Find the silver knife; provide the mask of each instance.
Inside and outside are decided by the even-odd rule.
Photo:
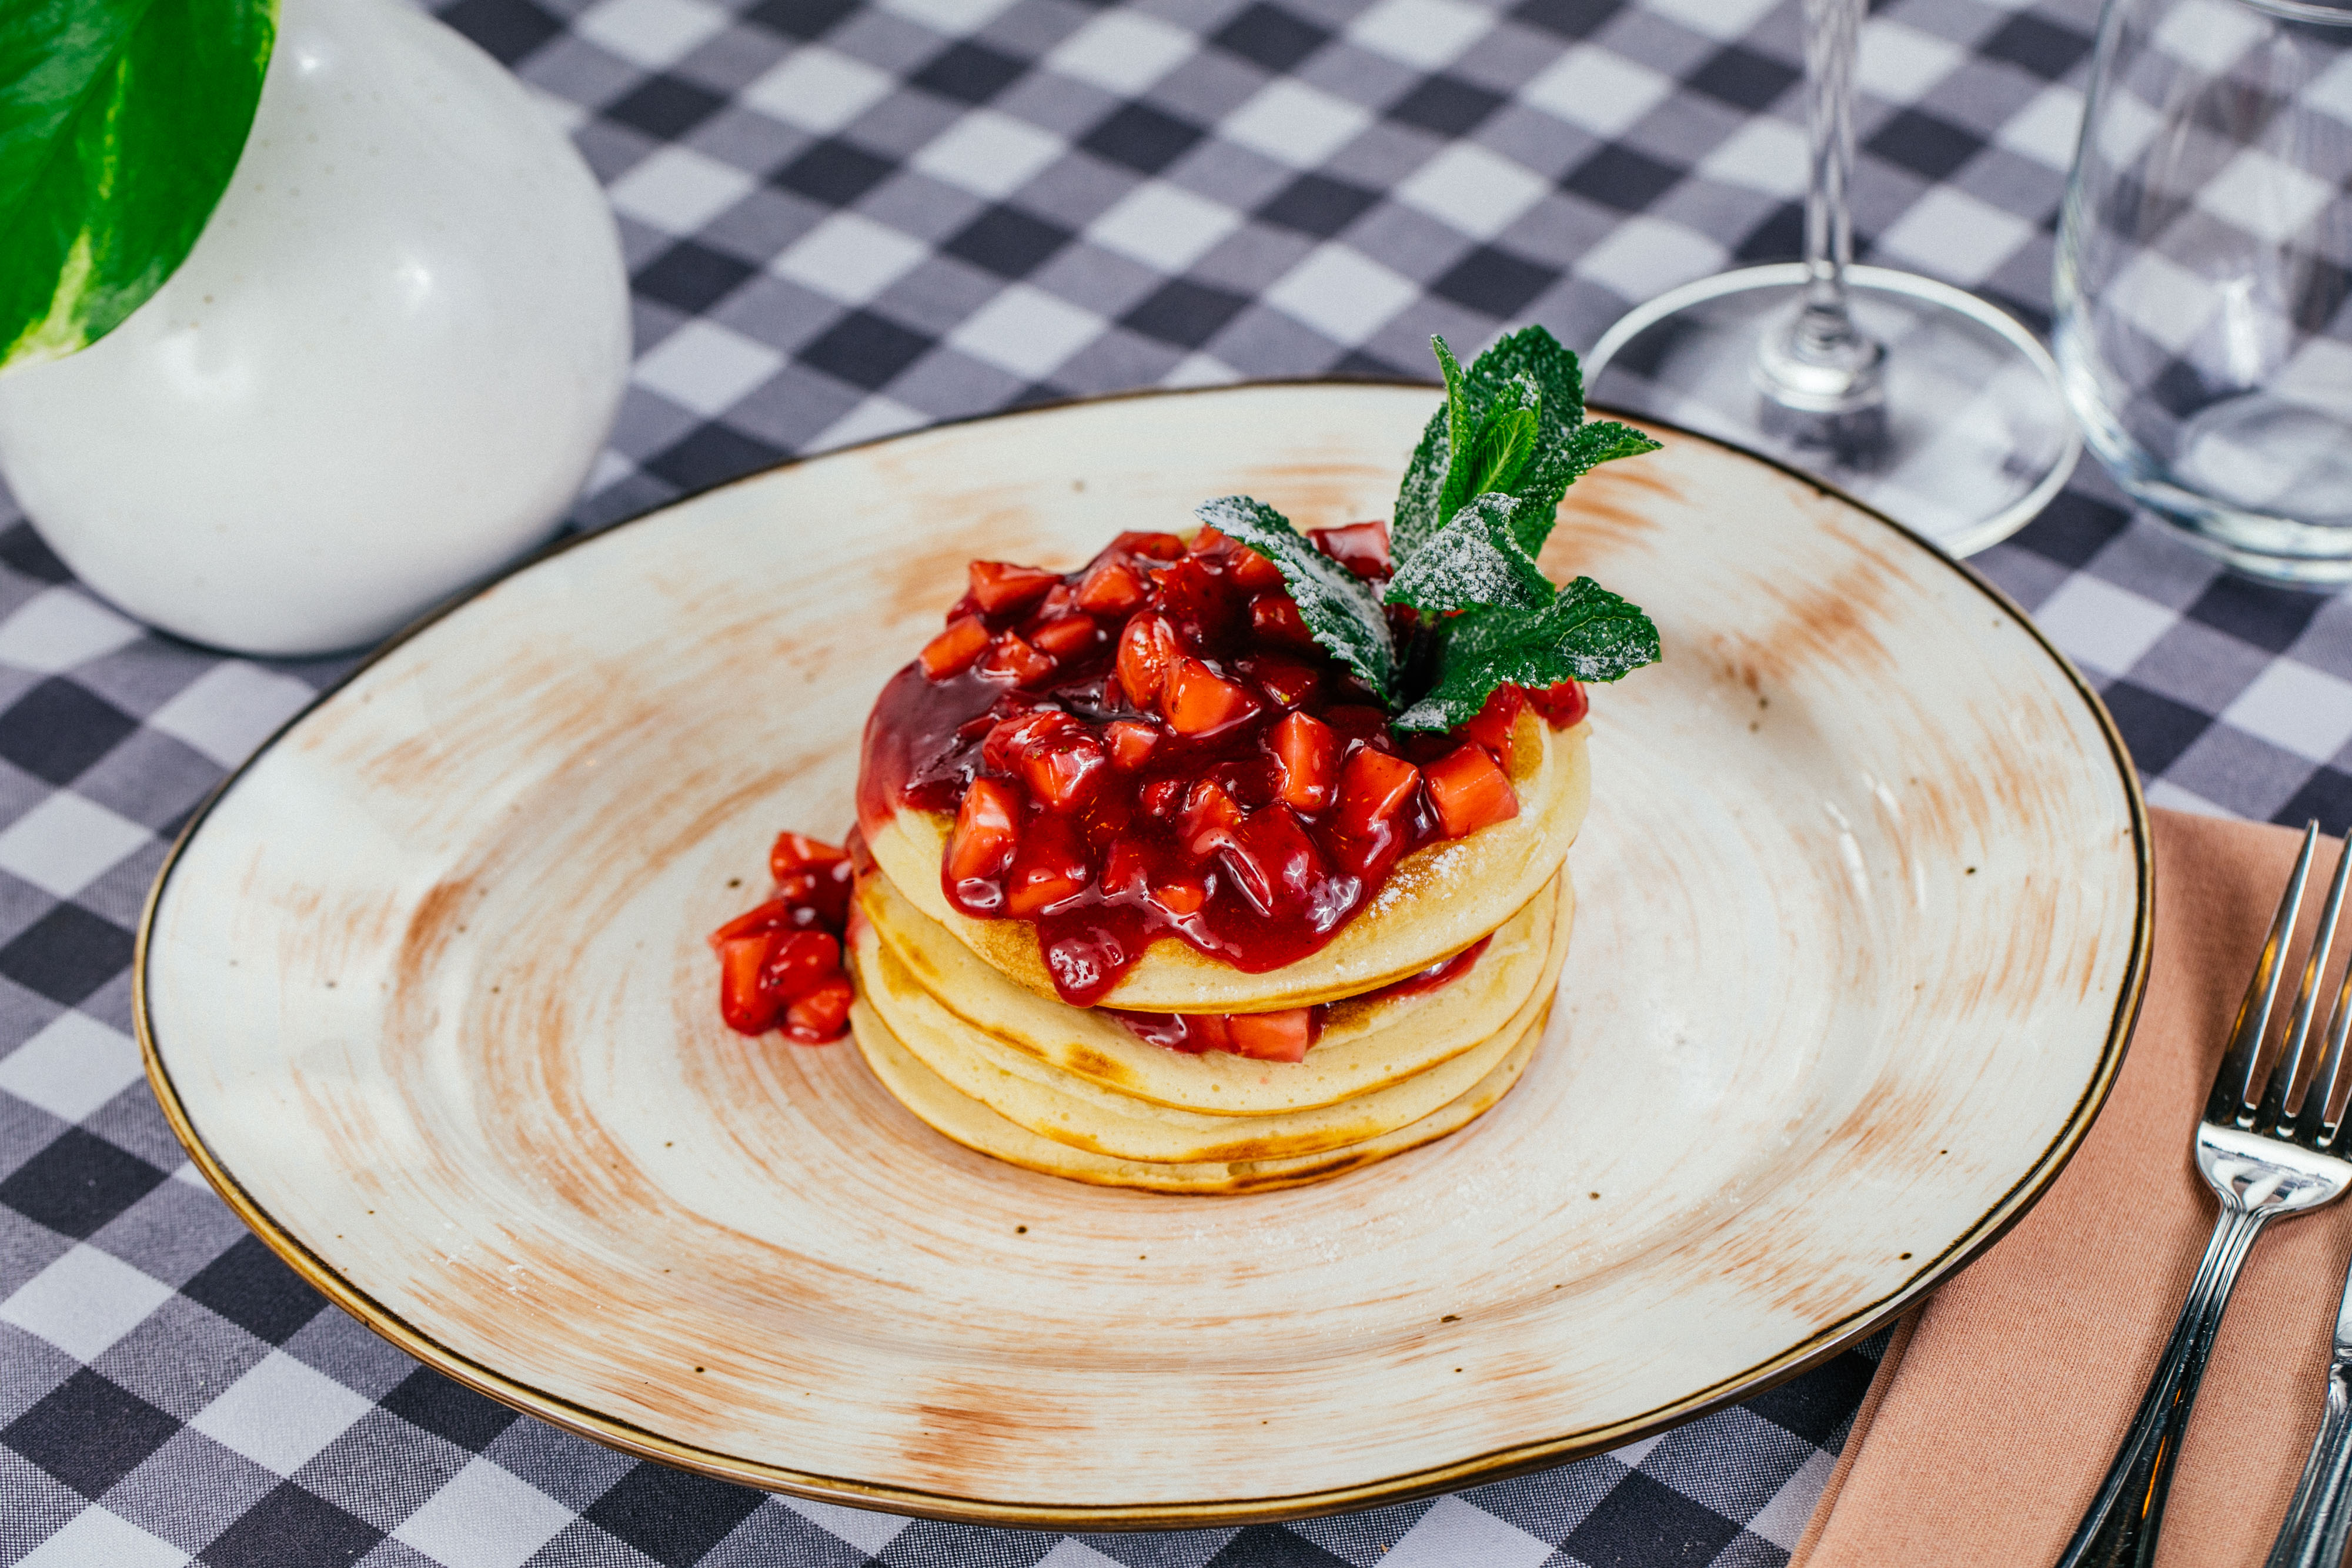
[[[2339,1568],[2352,1535],[2352,1269],[2348,1271],[2336,1324],[2322,1420],[2299,1481],[2265,1568]]]

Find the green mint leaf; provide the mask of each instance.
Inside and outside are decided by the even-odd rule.
[[[1509,493],[1536,449],[1539,433],[1539,395],[1532,382],[1523,379],[1504,388],[1486,405],[1466,442],[1448,445],[1461,456],[1450,462],[1441,499],[1440,516],[1448,521],[1476,496],[1490,492]]]
[[[61,357],[103,337],[161,287],[192,249],[231,178],[254,117],[276,33],[276,0],[34,0],[0,5],[0,367]]]
[[[1430,692],[1392,722],[1398,730],[1449,730],[1475,716],[1496,687],[1507,683],[1540,689],[1570,678],[1589,683],[1612,681],[1661,657],[1657,630],[1642,611],[1587,578],[1579,577],[1536,612],[1506,604],[1475,610],[1440,623],[1436,681]]]
[[[1543,439],[1550,442],[1581,421],[1584,392],[1579,359],[1542,326],[1530,326],[1499,339],[1474,361],[1467,376],[1473,393],[1491,397],[1495,389],[1524,380],[1534,384],[1545,408]]]
[[[1622,424],[1584,424],[1581,374],[1577,357],[1541,326],[1531,326],[1500,339],[1465,369],[1441,338],[1432,342],[1448,382],[1446,404],[1430,419],[1403,478],[1391,523],[1394,559],[1405,562],[1476,495],[1489,491],[1507,492],[1521,502],[1516,520],[1521,543],[1530,557],[1538,553],[1552,528],[1557,507],[1569,484],[1600,462],[1654,449],[1655,444]],[[1525,435],[1518,417],[1531,407],[1534,416],[1532,435]]]
[[[1409,559],[1389,583],[1386,601],[1408,605],[1426,614],[1469,611],[1489,606],[1512,606],[1527,612],[1543,609],[1555,598],[1554,587],[1519,543],[1513,521],[1519,504],[1508,495],[1486,493],[1470,502]]]
[[[1396,659],[1384,612],[1372,589],[1319,549],[1276,511],[1245,496],[1230,496],[1205,502],[1195,510],[1202,521],[1268,559],[1280,571],[1304,622],[1319,643],[1360,675],[1385,702],[1393,703]]]
[[[1443,409],[1429,420],[1402,479],[1391,522],[1392,559],[1403,560],[1441,526],[1442,497],[1451,453],[1447,411]]]
[[[1550,445],[1523,472],[1516,494],[1520,503],[1516,517],[1521,544],[1530,555],[1538,554],[1556,522],[1558,507],[1569,486],[1600,463],[1660,449],[1659,444],[1633,428],[1615,422],[1580,423],[1562,439]]]
[[[1451,513],[1446,502],[1450,492],[1460,505],[1454,455],[1475,434],[1477,411],[1471,402],[1466,375],[1442,335],[1431,340],[1445,382],[1446,400],[1431,417],[1402,478],[1391,523],[1392,558],[1402,562],[1441,528]]]

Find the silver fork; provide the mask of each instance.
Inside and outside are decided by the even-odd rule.
[[[2220,1201],[2220,1214],[2183,1308],[2144,1397],[2104,1482],[2059,1563],[2059,1568],[2148,1568],[2153,1563],[2168,1486],[2193,1404],[2233,1284],[2252,1242],[2271,1218],[2315,1210],[2352,1188],[2352,1167],[2338,1143],[2341,1121],[2329,1119],[2352,1023],[2352,976],[2339,990],[2324,1030],[2325,1055],[2298,1099],[2294,1094],[2310,1036],[2318,990],[2352,871],[2352,845],[2341,855],[2306,958],[2282,1049],[2257,1102],[2254,1078],[2315,852],[2319,826],[2313,821],[2256,965],[2194,1139],[2194,1164]]]
[[[2352,1540],[2352,1272],[2348,1272],[2334,1333],[2331,1361],[2326,1385],[2322,1419],[2303,1473],[2265,1568],[2336,1568],[2345,1561],[2347,1540]]]

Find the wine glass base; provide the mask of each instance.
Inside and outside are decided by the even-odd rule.
[[[2035,516],[2066,481],[2082,447],[2051,357],[2020,323],[1982,299],[1937,280],[1884,268],[1852,266],[1844,273],[1856,325],[1885,346],[1885,402],[1865,416],[1810,417],[1782,408],[1764,397],[1755,373],[1759,340],[1794,315],[1809,275],[1803,263],[1746,268],[1701,279],[1650,300],[1614,324],[1585,358],[1588,395],[1598,403],[1658,418],[1779,459],[1883,510],[1957,557],[2004,539]]]

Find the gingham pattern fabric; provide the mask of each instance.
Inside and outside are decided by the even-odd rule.
[[[1631,301],[1728,263],[1794,254],[1801,163],[1796,0],[1167,0],[1103,10],[1058,0],[456,0],[442,14],[539,89],[612,191],[635,286],[635,382],[575,522],[591,528],[793,453],[1061,394],[1267,375],[1423,372],[1433,330],[1467,348],[1528,319],[1587,343]],[[143,632],[82,589],[0,497],[0,1564],[1780,1564],[1801,1529],[1873,1368],[1858,1351],[1759,1398],[1615,1454],[1444,1499],[1281,1528],[1081,1538],[956,1527],[782,1500],[625,1458],[497,1406],[419,1367],[300,1285],[194,1177],[141,1080],[128,1016],[131,930],[166,844],[216,779],[345,665],[222,659]],[[2230,580],[2125,510],[2088,470],[2043,519],[1980,560],[2100,682],[2160,802],[2342,827],[2352,811],[2352,610]],[[1864,256],[1979,287],[2043,326],[2053,232],[2093,23],[2085,0],[2011,10],[1973,0],[1894,0],[1865,28],[1857,219]]]

